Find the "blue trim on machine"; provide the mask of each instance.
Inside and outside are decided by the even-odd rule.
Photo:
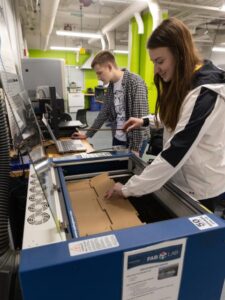
[[[66,183],[64,178],[63,171],[61,167],[58,167],[57,169],[61,184],[62,188],[61,191],[64,197],[65,202],[65,206],[66,208],[69,221],[70,231],[71,229],[71,234],[73,238],[78,238],[79,236],[77,223],[75,217],[74,217],[72,208],[70,204],[70,199],[69,195],[67,191]]]

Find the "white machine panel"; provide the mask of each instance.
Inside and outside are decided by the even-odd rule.
[[[30,167],[30,171],[28,187],[27,200],[25,216],[24,232],[23,243],[23,249],[35,247],[49,244],[59,242],[65,239],[65,234],[58,232],[48,204],[39,182],[39,181],[32,165]]]

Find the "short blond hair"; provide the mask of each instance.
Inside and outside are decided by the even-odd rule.
[[[109,62],[115,66],[116,68],[117,66],[114,55],[109,51],[107,50],[103,50],[99,52],[98,52],[94,58],[92,62],[91,66],[92,68],[96,67],[94,66],[98,64],[100,65],[105,64]]]

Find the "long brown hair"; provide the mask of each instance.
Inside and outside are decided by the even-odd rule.
[[[154,31],[148,40],[147,45],[147,49],[153,49],[161,47],[168,47],[175,59],[175,68],[173,76],[170,82],[164,82],[157,73],[154,78],[158,93],[156,104],[156,117],[158,112],[161,120],[167,128],[174,130],[177,124],[179,117],[180,109],[185,97],[191,89],[192,79],[196,65],[203,63],[194,45],[190,31],[183,22],[175,18],[170,18],[163,21]]]

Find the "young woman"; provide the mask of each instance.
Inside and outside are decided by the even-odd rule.
[[[209,208],[220,213],[225,209],[225,72],[217,68],[209,61],[203,61],[198,54],[193,43],[191,34],[186,26],[176,18],[170,18],[165,20],[157,27],[148,40],[147,47],[149,51],[150,58],[154,64],[155,74],[155,82],[158,93],[155,118],[156,123],[160,120],[164,127],[164,142],[163,149],[151,164],[138,176],[133,176],[124,186],[118,183],[105,195],[109,198],[114,194],[124,195],[124,197],[141,195],[153,192],[158,189],[170,179],[187,193],[196,199],[207,201]],[[131,118],[124,124],[124,130],[129,131],[138,127],[151,125],[151,119],[147,117],[142,119],[136,118]]]

